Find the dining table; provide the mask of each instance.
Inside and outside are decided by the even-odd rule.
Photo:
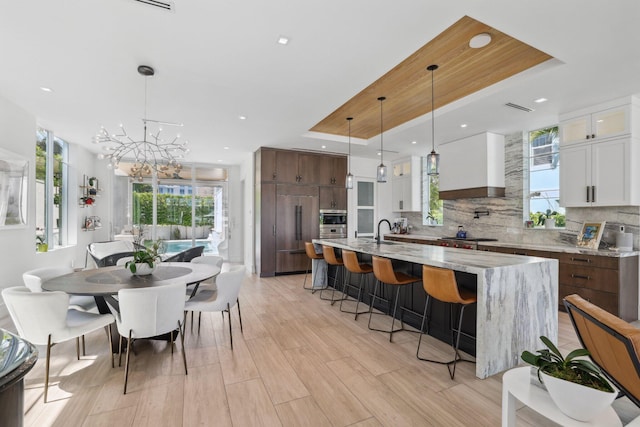
[[[42,289],[46,291],[60,291],[73,295],[94,296],[98,311],[103,314],[111,312],[109,305],[118,310],[118,303],[114,296],[118,294],[118,290],[140,288],[165,285],[173,282],[177,279],[185,281],[185,296],[187,285],[197,285],[191,292],[192,295],[197,291],[197,287],[201,282],[217,276],[220,272],[220,267],[209,264],[199,264],[187,262],[163,262],[157,264],[152,274],[146,275],[135,275],[123,266],[114,266],[81,270],[43,281]],[[116,352],[118,347],[118,338],[114,336],[114,340],[111,348]]]

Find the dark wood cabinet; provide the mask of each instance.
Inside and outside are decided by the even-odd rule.
[[[345,183],[347,171],[347,158],[340,156],[322,156],[320,161],[319,180],[319,184],[325,186],[345,187]]]
[[[558,301],[559,309],[564,311],[563,297],[576,293],[607,311],[627,321],[632,321],[638,319],[638,256],[619,257],[596,255],[576,254],[505,247],[485,246],[480,246],[479,249],[488,251],[540,257],[555,259],[559,260],[559,290]]]
[[[319,189],[320,205],[320,209],[335,210],[347,210],[347,193],[346,188],[339,187],[321,186]]]
[[[304,248],[304,242],[319,237],[319,210],[323,204],[324,209],[347,209],[347,196],[344,184],[319,186],[323,181],[322,174],[329,168],[333,172],[339,170],[342,164],[346,165],[346,157],[268,148],[262,148],[255,153],[255,177],[256,183],[255,196],[255,256],[256,268],[262,278],[277,274],[304,271],[308,261]]]

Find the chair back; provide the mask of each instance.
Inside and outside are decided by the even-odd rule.
[[[25,286],[32,292],[42,292],[42,282],[57,277],[72,273],[74,270],[70,267],[45,267],[27,271],[22,275]]]
[[[464,303],[465,300],[461,297],[453,269],[452,270],[423,265],[422,279],[425,292],[437,300],[448,303]]]
[[[215,266],[219,268],[221,268],[224,261],[222,257],[218,256],[208,256],[201,255],[190,260],[191,263],[202,264],[210,264]]]
[[[193,259],[202,255],[204,250],[204,246],[197,246],[190,248],[180,252],[164,260],[163,262],[189,262]]]
[[[141,246],[137,244],[129,241],[110,241],[106,242],[98,242],[90,243],[87,247],[87,252],[93,260],[98,268],[117,265],[117,262],[120,258],[125,257],[133,256],[135,251]]]
[[[384,283],[391,284],[395,284],[397,280],[395,273],[393,269],[392,261],[390,259],[376,256],[372,256],[372,264],[375,277],[380,281]]]
[[[246,275],[245,266],[241,265],[239,266],[233,266],[228,272],[222,273],[216,277],[217,291],[216,302],[220,304],[220,309],[226,309],[227,302],[231,308],[236,304],[241,287]]]
[[[343,262],[341,258],[337,258],[334,248],[330,246],[322,245],[323,252],[323,256],[326,262],[331,265],[343,265]]]
[[[320,254],[316,253],[313,243],[309,242],[305,242],[305,251],[307,256],[311,259],[322,259],[324,254]]]
[[[67,327],[66,321],[69,302],[69,296],[63,292],[31,292],[27,287],[20,286],[2,289],[2,294],[5,304],[20,336],[36,345],[47,345],[48,335],[51,334],[53,342],[57,341],[56,331],[64,331]]]
[[[575,330],[582,346],[590,352],[592,360],[596,363],[613,383],[636,405],[640,407],[640,330],[632,325],[582,298],[576,294],[564,297],[564,303]]]
[[[118,292],[119,314],[114,308],[110,307],[115,317],[119,333],[124,337],[128,337],[130,329],[132,338],[144,338],[164,334],[177,329],[179,321],[182,321],[184,308],[186,284],[182,279],[166,285],[131,289],[122,289]]]
[[[362,269],[356,253],[353,251],[342,249],[342,259],[344,263],[345,268],[352,273],[361,273],[365,272]]]

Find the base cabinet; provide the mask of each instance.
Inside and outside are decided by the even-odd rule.
[[[533,250],[517,248],[488,246],[479,246],[480,250],[556,259],[559,261],[559,289],[558,302],[560,311],[564,311],[563,298],[574,293],[626,321],[633,321],[638,319],[638,256],[616,257]]]

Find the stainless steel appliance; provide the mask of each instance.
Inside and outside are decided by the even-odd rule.
[[[319,238],[347,238],[347,210],[319,210]]]
[[[497,239],[491,238],[469,238],[449,237],[439,238],[439,245],[441,246],[457,248],[477,250],[478,243],[483,242],[497,241]]]

